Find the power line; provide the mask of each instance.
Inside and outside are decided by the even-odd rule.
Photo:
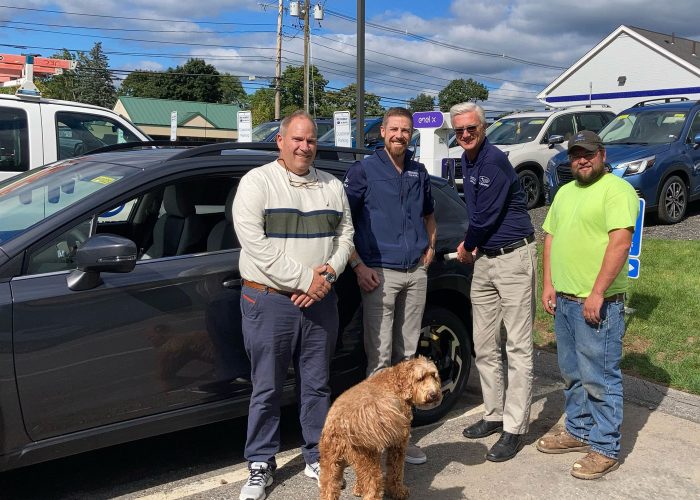
[[[242,30],[230,32],[218,31],[184,30],[179,29],[175,30],[157,30],[141,28],[118,28],[95,26],[83,26],[55,24],[16,21],[0,20],[0,23],[18,24],[34,26],[55,27],[76,29],[89,30],[121,31],[126,32],[166,33],[185,33],[208,34],[235,35],[241,33],[275,33],[275,30]]]

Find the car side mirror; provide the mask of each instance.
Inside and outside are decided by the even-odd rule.
[[[137,258],[137,247],[133,241],[119,236],[107,234],[100,234],[92,237],[76,250],[74,259],[78,267],[67,276],[67,282],[69,289],[76,291],[91,289],[102,283],[100,272],[127,273],[134,269]]]
[[[551,135],[548,139],[548,145],[549,149],[553,148],[555,144],[560,144],[564,142],[564,136],[562,135]]]

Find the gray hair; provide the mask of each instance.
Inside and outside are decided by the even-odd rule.
[[[312,123],[315,137],[317,135],[317,125],[315,121],[311,115],[303,109],[299,109],[287,116],[281,121],[279,130],[279,134],[283,136],[286,134],[288,126],[289,126],[293,119],[302,117],[308,119]]]
[[[450,109],[450,118],[452,122],[456,116],[467,113],[472,112],[476,113],[482,125],[486,124],[485,114],[483,108],[477,104],[473,102],[464,102],[453,105]]]

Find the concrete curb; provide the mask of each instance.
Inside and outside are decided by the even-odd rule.
[[[700,396],[680,391],[631,376],[623,374],[623,387],[624,399],[651,410],[655,410],[700,424]],[[557,355],[551,352],[535,349],[535,375],[562,381],[558,365]]]

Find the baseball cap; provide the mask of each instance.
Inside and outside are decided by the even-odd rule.
[[[589,151],[596,151],[603,146],[601,139],[597,134],[589,130],[584,130],[577,133],[569,139],[568,146],[568,153],[575,147],[580,147]]]

